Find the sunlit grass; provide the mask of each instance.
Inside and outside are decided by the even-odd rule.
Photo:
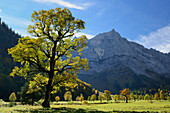
[[[126,103],[122,101],[121,101],[117,103],[113,102],[112,103],[110,102],[107,104],[97,104],[81,105],[59,105],[61,106],[56,105],[52,105],[52,107],[66,107],[75,108],[80,109],[78,108],[85,109],[95,109],[101,111],[114,111],[112,110],[119,111],[156,111],[160,112],[165,111],[170,112],[170,102],[166,101],[153,101],[153,103],[152,103],[149,101],[131,101],[128,103]],[[93,103],[92,101],[91,103]]]
[[[149,101],[131,101],[128,103],[123,102],[125,101],[120,101],[116,103],[113,101],[111,101],[107,104],[100,104],[100,102],[98,101],[90,101],[88,105],[79,105],[81,104],[80,100],[79,102],[75,101],[70,102],[66,102],[62,101],[64,102],[57,102],[57,104],[61,104],[59,105],[55,105],[56,103],[51,103],[51,109],[44,109],[40,106],[33,106],[23,105],[19,105],[12,107],[0,107],[0,113],[8,113],[13,112],[11,113],[26,112],[55,112],[59,111],[60,112],[63,110],[67,112],[83,112],[94,111],[99,112],[97,111],[110,112],[116,111],[115,112],[129,111],[144,112],[142,111],[157,112],[165,112],[170,113],[170,102],[168,101],[153,101],[153,103],[152,103]],[[104,102],[106,102],[105,100]]]

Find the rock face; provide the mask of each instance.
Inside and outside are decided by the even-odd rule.
[[[122,89],[123,88],[132,88],[130,89],[145,88],[160,87],[160,85],[170,85],[170,55],[168,54],[164,54],[158,51],[151,49],[147,49],[140,45],[134,42],[131,42],[124,38],[122,38],[114,29],[109,32],[100,34],[96,36],[88,41],[88,46],[84,51],[82,55],[82,57],[86,57],[89,61],[89,66],[90,68],[88,73],[82,71],[79,76],[79,78],[89,83],[94,87],[99,90],[103,91],[103,90],[107,89],[113,92],[117,92],[117,91]]]

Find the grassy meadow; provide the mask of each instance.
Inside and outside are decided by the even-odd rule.
[[[76,101],[64,102],[65,101],[57,102],[51,102],[51,108],[47,109],[42,108],[40,105],[35,106],[21,105],[20,106],[18,102],[17,105],[13,107],[0,107],[0,113],[25,113],[23,112],[30,113],[42,113],[46,112],[53,113],[68,113],[66,112],[75,113],[87,113],[85,112],[92,113],[112,113],[112,112],[116,113],[120,113],[124,112],[125,113],[137,112],[158,113],[156,112],[165,113],[170,113],[170,101],[155,101],[149,102],[151,101],[147,101],[141,100],[143,101],[131,101],[128,103],[123,102],[125,101],[119,101],[117,102],[111,101],[108,103],[105,101],[101,103],[98,101],[88,101],[88,104],[83,104],[80,102]]]

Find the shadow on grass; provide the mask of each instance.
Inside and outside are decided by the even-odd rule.
[[[14,111],[25,113],[25,112],[28,113],[110,113],[112,112],[107,112],[94,110],[89,109],[91,110],[87,109],[80,109],[70,108],[63,107],[59,108],[55,108],[43,109],[36,109],[32,110],[34,109],[30,110],[16,110]]]
[[[43,109],[36,109],[32,110],[34,109],[30,110],[14,110],[20,113],[24,113],[22,112],[27,113],[156,113],[158,112],[153,112],[145,111],[141,112],[131,111],[115,111],[115,110],[111,112],[112,111],[108,112],[100,111],[89,109],[80,109],[70,108],[63,107],[59,108],[55,108]]]

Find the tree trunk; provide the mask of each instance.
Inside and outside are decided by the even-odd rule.
[[[128,103],[128,97],[125,96],[126,103]]]
[[[45,98],[44,103],[43,101],[42,105],[44,108],[49,108],[50,106],[50,98],[51,92],[50,88],[51,90],[52,79],[49,79],[48,84],[46,87]]]
[[[50,60],[50,70],[48,83],[46,87],[45,98],[44,103],[43,101],[42,106],[45,108],[49,108],[50,106],[50,101],[51,89],[52,85],[51,87],[52,83],[52,81],[54,76],[54,72],[55,60],[54,61],[55,57],[56,47],[57,41],[54,42],[54,47],[52,49],[52,56]]]

